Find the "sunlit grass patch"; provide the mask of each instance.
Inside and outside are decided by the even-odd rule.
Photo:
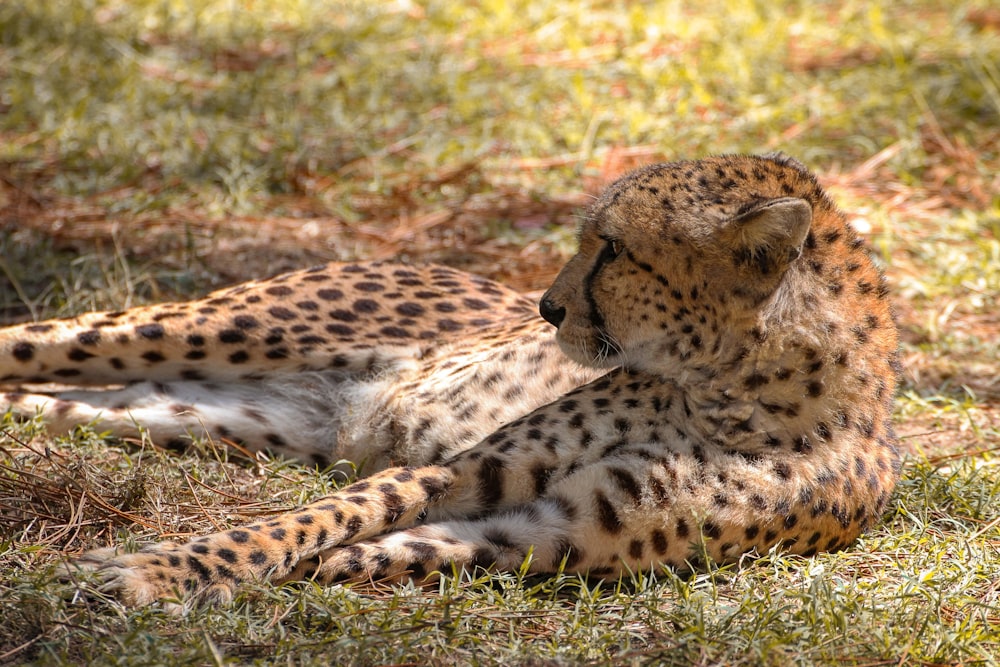
[[[671,158],[704,153],[793,147],[810,165],[857,161],[897,141],[904,147],[891,164],[911,182],[928,175],[927,150],[976,145],[980,154],[967,168],[984,173],[998,159],[972,122],[1000,113],[1000,83],[989,64],[995,43],[967,39],[976,30],[963,7],[788,3],[771,7],[721,0],[694,9],[673,3],[634,4],[626,8],[608,2],[553,2],[392,4],[267,2],[246,10],[209,0],[185,5],[151,0],[132,3],[104,2],[95,11],[76,3],[9,3],[3,12],[4,130],[19,137],[6,148],[10,160],[59,159],[51,184],[68,195],[106,191],[117,185],[150,179],[161,185],[129,193],[128,208],[137,213],[191,198],[210,215],[258,211],[276,194],[307,195],[328,212],[338,211],[361,184],[336,178],[340,173],[362,171],[365,191],[381,193],[409,171],[482,160],[492,181],[492,167],[520,156],[574,155],[565,166],[531,174],[535,187],[546,188],[575,176],[608,147],[653,144]]]

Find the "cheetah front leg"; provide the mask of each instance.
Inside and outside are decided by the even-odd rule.
[[[540,498],[512,506],[503,504],[472,518],[442,518],[319,553],[291,570],[281,581],[312,580],[325,585],[351,581],[393,582],[408,578],[423,582],[453,570],[518,571],[527,561],[527,572],[539,573],[567,572],[606,576],[654,570],[665,565],[682,571],[708,558],[723,563],[754,549],[766,550],[765,539],[778,539],[783,517],[750,508],[740,499],[726,500],[727,507],[719,506],[723,495],[718,477],[722,467],[741,484],[768,485],[773,474],[735,462],[702,463],[709,473],[702,474],[691,457],[651,457],[648,448],[642,445],[590,462],[565,475],[554,474],[549,487]]]
[[[502,499],[489,500],[491,458],[463,455],[445,466],[385,471],[293,512],[265,521],[201,538],[184,545],[158,545],[135,554],[121,556],[104,551],[87,554],[79,563],[103,577],[105,590],[116,592],[129,604],[142,604],[173,597],[228,603],[238,583],[268,579],[278,582],[313,580],[326,585],[348,581],[397,581],[408,577],[422,581],[453,568],[515,571],[530,557],[528,570],[537,573],[563,571],[609,576],[667,565],[682,569],[701,557],[707,537],[709,556],[722,562],[758,545],[746,538],[748,507],[739,507],[734,499],[727,511],[719,512],[718,472],[695,472],[689,459],[671,457],[653,462],[645,446],[592,460],[564,475],[553,471],[551,485],[538,497],[511,487]],[[757,512],[754,534],[762,537],[779,526],[783,517]],[[742,484],[773,484],[772,474],[747,467]],[[505,462],[516,472],[520,463],[516,457]],[[725,465],[731,475],[740,471],[731,465]],[[701,488],[694,488],[694,479],[702,479]]]
[[[446,494],[454,493],[456,484],[452,471],[444,467],[425,467],[420,469],[397,468],[378,473],[297,510],[263,521],[202,537],[184,544],[159,543],[132,554],[119,554],[113,549],[96,550],[83,555],[65,574],[71,578],[75,568],[96,572],[101,581],[100,590],[117,594],[127,605],[144,605],[158,600],[191,598],[224,603],[230,600],[236,587],[242,582],[286,578],[296,565],[336,546],[374,537],[389,527],[405,527],[413,525],[432,503]]]
[[[410,579],[420,583],[432,581],[440,574],[456,569],[471,572],[477,569],[511,571],[518,570],[530,555],[529,569],[533,572],[554,572],[564,567],[568,571],[576,571],[580,563],[579,553],[575,551],[567,537],[573,533],[572,518],[560,502],[543,500],[511,508],[480,519],[438,521],[388,533],[374,538],[327,550],[305,560],[278,581],[285,582],[310,580],[325,585],[353,582],[370,582],[389,583]]]

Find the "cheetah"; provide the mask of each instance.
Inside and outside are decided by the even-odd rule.
[[[691,570],[763,554],[776,547],[803,556],[846,548],[885,511],[902,466],[890,419],[898,368],[897,335],[883,276],[840,211],[801,162],[780,154],[725,156],[648,166],[616,180],[590,207],[579,229],[579,247],[535,308],[524,297],[493,282],[443,267],[379,263],[334,264],[219,291],[197,300],[11,327],[0,332],[0,382],[7,384],[71,383],[93,387],[52,393],[26,388],[0,395],[0,404],[24,416],[40,412],[55,430],[90,421],[118,435],[134,434],[138,423],[162,444],[205,435],[326,465],[345,458],[361,465],[364,476],[327,497],[280,515],[178,544],[161,542],[129,554],[110,547],[86,553],[72,566],[94,571],[102,585],[133,606],[168,600],[229,602],[241,582],[311,580],[322,583],[429,579],[452,568],[584,573],[600,578],[660,568]]]

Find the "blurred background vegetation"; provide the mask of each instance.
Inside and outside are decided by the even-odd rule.
[[[41,298],[51,277],[23,247],[41,244],[86,254],[96,247],[142,266],[156,262],[140,280],[142,294],[166,287],[187,291],[321,260],[399,254],[464,264],[537,290],[572,246],[573,215],[602,184],[634,164],[715,153],[787,150],[850,191],[847,203],[872,198],[892,211],[987,213],[983,230],[996,237],[1000,140],[999,11],[989,2],[698,2],[357,2],[196,0],[10,0],[0,5],[0,246],[9,259],[0,293],[0,315],[21,316],[9,283],[18,281],[33,301]],[[543,270],[514,254],[536,240]],[[57,293],[42,303],[57,308],[73,294]],[[872,220],[876,233],[895,231]]]
[[[897,618],[904,598],[948,599],[946,610],[976,608],[980,621],[999,624],[996,581],[1000,480],[986,462],[1000,445],[1000,10],[994,0],[827,0],[823,1],[405,0],[5,0],[0,3],[0,324],[197,295],[224,284],[335,259],[399,257],[458,265],[533,292],[544,288],[573,249],[575,222],[591,197],[612,179],[638,164],[729,152],[786,151],[814,169],[886,266],[903,334],[904,382],[896,418],[915,463],[901,490],[900,513],[868,549],[921,555],[940,563],[975,551],[978,566],[943,585],[923,561],[900,565],[898,582],[866,570],[866,562],[818,561],[864,588],[875,602],[846,619],[836,611],[846,603],[838,583],[779,563],[723,590],[714,582],[667,584],[670,612],[657,606],[654,586],[635,612],[596,613],[588,604],[621,605],[621,600],[577,602],[573,625],[561,628],[529,599],[516,613],[492,600],[468,612],[483,618],[542,613],[540,625],[519,637],[548,636],[542,659],[593,660],[620,655],[640,663],[657,641],[674,646],[681,661],[790,664],[792,654],[876,662],[902,649],[926,663],[969,660],[998,649],[997,636],[982,638],[931,603],[912,611],[912,624],[875,636],[852,634]],[[89,660],[118,641],[153,651],[152,662],[193,652],[195,661],[223,661],[213,639],[191,643],[199,618],[188,621],[162,655],[138,637],[94,630],[118,627],[105,615],[85,623],[30,573],[58,552],[89,546],[73,502],[65,501],[66,517],[19,514],[13,536],[0,529],[0,567],[12,583],[0,586],[0,602],[20,614],[0,636],[0,663],[36,655],[41,660]],[[314,473],[272,462],[268,479],[287,479],[280,493],[247,472],[218,471],[196,458],[162,460],[156,484],[194,490],[178,468],[203,480],[242,480],[233,492],[291,504],[330,484]],[[56,465],[35,454],[53,446],[76,463],[60,465],[103,498],[123,484],[101,438],[87,433],[34,450],[0,439],[8,472]],[[425,648],[382,653],[384,660],[435,662],[527,655],[518,643],[481,650],[482,627],[471,625],[458,654],[439,653],[448,636],[447,600],[441,609],[420,608],[443,635],[421,626]],[[271,648],[315,640],[303,624],[288,635],[273,622],[255,644],[234,628],[228,655],[262,657]],[[361,663],[362,644],[400,636],[387,610],[383,627],[337,626]],[[776,588],[802,616],[775,619],[755,592],[789,576],[802,588]],[[126,618],[134,632],[170,633],[170,624],[142,613]],[[0,510],[27,487],[0,475]],[[64,641],[63,630],[80,622],[96,635]],[[41,432],[7,424],[9,437],[33,442]],[[764,617],[791,634],[784,639],[761,630]],[[87,519],[138,530],[107,513]],[[161,521],[143,534],[153,537],[180,524]],[[939,519],[949,524],[931,536],[925,531]],[[968,468],[940,468],[957,456]],[[221,500],[217,495],[197,498],[197,507]],[[699,636],[670,634],[682,625]],[[919,579],[922,593],[904,588]]]

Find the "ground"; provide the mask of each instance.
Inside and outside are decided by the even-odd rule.
[[[151,611],[126,614],[65,599],[45,568],[86,542],[175,538],[268,514],[332,490],[335,481],[310,469],[268,459],[247,463],[207,442],[189,456],[168,455],[143,443],[114,447],[86,429],[54,442],[29,425],[7,425],[0,447],[0,603],[10,611],[0,635],[0,662],[165,661],[300,661],[374,663],[678,661],[690,663],[975,662],[1000,652],[999,474],[993,462],[1000,443],[1000,199],[1000,72],[1000,17],[990,3],[789,3],[761,8],[719,0],[686,10],[670,3],[394,3],[375,10],[364,3],[250,3],[240,11],[209,1],[179,5],[150,2],[10,2],[0,9],[0,322],[10,322],[196,295],[233,282],[328,260],[392,257],[443,262],[541,293],[573,248],[576,217],[599,187],[632,165],[722,152],[784,149],[812,167],[885,263],[902,331],[904,378],[895,421],[911,456],[893,508],[879,528],[846,553],[806,561],[774,557],[747,569],[718,571],[692,580],[642,578],[599,588],[572,578],[447,580],[435,591],[254,590],[231,612],[205,611],[178,623]]]

